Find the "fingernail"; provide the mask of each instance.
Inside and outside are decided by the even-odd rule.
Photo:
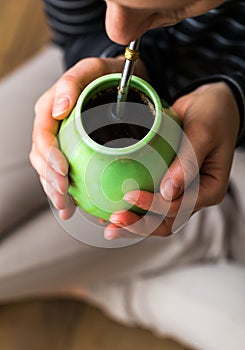
[[[121,217],[120,220],[117,215],[118,214],[120,214],[120,210],[118,213],[117,211],[117,214],[112,214],[110,218],[109,219],[110,222],[118,226],[123,226],[124,224],[122,220],[121,221]],[[121,211],[124,212],[126,211]]]
[[[113,240],[114,238],[113,232],[109,231],[110,230],[105,230],[104,233],[104,238],[108,240]]]
[[[63,97],[61,98],[57,98],[59,99],[55,100],[52,112],[52,116],[55,117],[56,117],[64,113],[69,109],[70,103],[69,99],[67,97]]]
[[[67,172],[63,171],[57,164],[53,163],[51,163],[51,167],[52,167],[54,171],[63,176],[66,176],[67,174]]]
[[[135,204],[137,203],[137,199],[135,199],[135,197],[129,193],[126,193],[123,197],[123,199],[131,204]]]
[[[51,184],[54,188],[55,189],[59,192],[59,193],[64,195],[66,192],[63,191],[60,186],[56,181],[52,181]]]
[[[181,188],[176,184],[169,178],[163,183],[163,184],[161,188],[161,194],[165,200],[171,200],[177,197],[180,192]]]
[[[117,218],[111,217],[109,221],[113,223],[114,224],[120,226],[125,224]]]

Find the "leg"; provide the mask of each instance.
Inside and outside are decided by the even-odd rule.
[[[60,52],[52,47],[48,47],[18,70],[0,82],[0,103],[1,107],[0,130],[0,157],[1,161],[0,168],[0,191],[1,195],[0,212],[0,236],[6,234],[22,220],[27,219],[41,207],[43,207],[47,202],[39,183],[38,178],[29,163],[29,155],[31,144],[31,139],[34,116],[34,105],[39,96],[54,82],[61,73],[61,61]]]
[[[1,220],[3,224],[2,237],[0,248],[0,300],[14,299],[41,294],[58,292],[72,288],[79,289],[88,288],[110,282],[125,283],[136,276],[157,273],[175,265],[203,260],[216,260],[226,255],[226,226],[219,208],[210,214],[206,210],[194,216],[190,224],[181,232],[167,239],[157,238],[149,238],[133,246],[117,249],[106,249],[90,247],[71,238],[57,223],[49,210],[38,213],[46,202],[46,198],[42,194],[39,183],[28,164],[28,157],[32,124],[32,111],[36,98],[58,77],[57,64],[60,58],[57,52],[52,50],[38,58],[34,65],[29,66],[20,71],[17,75],[2,83],[4,114],[6,116],[0,129],[4,131],[3,146],[0,151],[7,148],[7,154],[1,155],[4,172],[1,177],[1,187],[3,208]],[[83,230],[92,234],[95,229],[88,221],[82,221],[80,225]],[[13,104],[10,97],[19,95],[18,105]],[[5,180],[10,177],[11,169],[14,169],[12,182]],[[16,121],[14,129],[12,123],[13,115]],[[23,87],[23,81],[28,88],[27,92]],[[204,227],[203,222],[208,220],[209,224]],[[23,160],[23,167],[18,166]],[[9,221],[10,216],[15,221]],[[13,137],[8,136],[14,132]]]
[[[139,243],[129,247],[113,249],[99,248],[88,246],[74,239],[62,229],[49,210],[44,211],[21,226],[2,240],[0,247],[0,301],[53,293],[75,291],[79,296],[79,291],[86,289],[92,299],[97,297],[97,293],[102,295],[103,288],[109,284],[121,286],[144,276],[158,275],[175,266],[202,261],[216,261],[226,256],[227,247],[225,234],[227,230],[220,206],[211,211],[206,210],[196,214],[182,231],[166,239],[153,237],[144,240]],[[82,229],[90,234],[98,234],[99,228],[84,220],[81,224]],[[101,301],[108,306],[108,299]]]

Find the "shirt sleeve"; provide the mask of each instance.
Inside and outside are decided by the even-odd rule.
[[[104,28],[106,4],[104,0],[43,0],[44,4],[44,9],[47,16],[48,23],[52,31],[53,42],[64,49],[64,64],[66,69],[72,66],[81,59],[88,57],[112,57],[121,54],[124,50],[124,46],[118,45],[112,42],[108,37]]]
[[[227,75],[219,74],[207,76],[206,78],[201,78],[196,80],[181,90],[175,95],[174,100],[194,90],[200,86],[206,84],[222,81],[226,83],[230,88],[237,103],[239,111],[240,120],[240,124],[236,147],[245,146],[245,95],[244,97],[245,91],[245,76],[239,72],[234,72],[233,74]]]
[[[182,85],[180,84],[176,87],[175,81],[169,79],[169,71],[171,71],[171,65],[169,62],[169,56],[166,49],[161,49],[156,45],[152,45],[148,37],[142,44],[141,57],[146,65],[149,74],[151,79],[151,83],[157,91],[160,96],[166,100],[169,104],[173,104],[176,99],[194,90],[200,86],[205,84],[223,81],[230,87],[238,106],[240,119],[240,127],[237,142],[237,146],[241,146],[245,147],[245,70],[241,67],[233,72],[228,69],[226,73],[224,70],[224,66],[221,70],[212,71],[212,74],[208,69],[206,74],[193,76],[191,79],[186,78]],[[180,60],[179,64],[181,64]]]
[[[177,25],[172,27],[155,29],[150,31],[142,37],[141,56],[148,70],[153,85],[161,97],[171,104],[178,98],[204,84],[220,81],[224,81],[231,89],[238,105],[240,116],[240,127],[237,145],[245,145],[245,118],[244,114],[245,106],[245,33],[245,26],[244,22],[245,14],[245,7],[243,1],[236,1],[228,0],[218,8],[210,11],[206,14],[195,18],[187,19]]]

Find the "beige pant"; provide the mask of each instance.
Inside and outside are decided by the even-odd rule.
[[[95,286],[105,283],[124,283],[136,276],[160,274],[170,267],[199,262],[226,259],[227,255],[233,255],[235,259],[244,260],[244,250],[245,242],[242,223],[243,217],[231,199],[227,198],[222,205],[206,209],[194,215],[182,231],[169,238],[148,238],[139,243],[129,247],[114,249],[95,248],[77,241],[65,232],[55,219],[40,186],[37,176],[29,164],[28,158],[31,142],[31,134],[34,115],[33,106],[39,95],[50,86],[61,73],[60,54],[55,48],[49,48],[11,76],[1,82],[0,91],[1,116],[0,121],[1,142],[0,153],[0,191],[1,195],[0,220],[0,301],[66,290],[72,287],[86,287]],[[239,207],[245,207],[241,191],[245,189],[244,172],[244,153],[238,153],[234,175],[236,187],[240,189]],[[83,230],[92,234],[96,227],[84,219]]]

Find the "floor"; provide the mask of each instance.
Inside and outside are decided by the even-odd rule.
[[[137,328],[128,328],[110,320],[95,308],[78,301],[57,299],[58,300],[39,300],[3,306],[0,307],[0,348],[4,350],[79,350],[83,349],[88,350],[150,350],[184,350],[184,348],[170,340],[164,340],[153,336],[150,332]]]
[[[82,302],[65,299],[44,299],[42,300],[32,300],[0,306],[0,349],[5,350],[76,350],[80,349],[93,350],[146,350],[150,349],[157,350],[188,350],[171,340],[159,339],[149,332],[138,328],[129,328],[112,321],[95,308]],[[43,15],[41,0],[1,0],[0,23],[0,79],[17,67],[49,40],[50,34]]]

